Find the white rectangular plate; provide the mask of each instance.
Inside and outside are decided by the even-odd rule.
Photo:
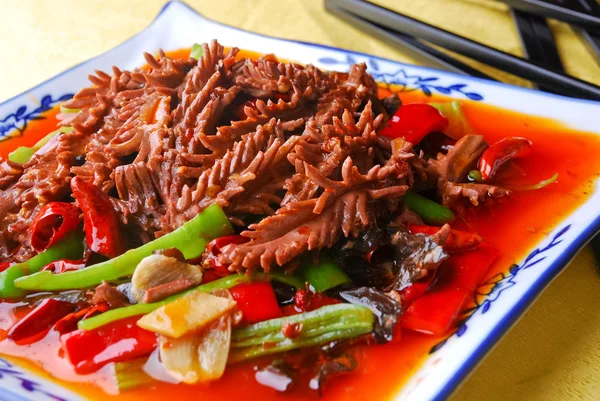
[[[469,99],[536,116],[551,117],[570,127],[599,134],[600,103],[571,99],[531,90],[406,64],[345,50],[318,45],[271,38],[247,32],[208,20],[183,3],[171,2],[165,5],[156,19],[143,31],[112,50],[74,67],[23,93],[0,104],[0,140],[5,140],[24,131],[28,122],[58,102],[69,98],[81,88],[89,85],[87,77],[94,69],[109,70],[113,64],[123,69],[132,69],[144,64],[143,51],[155,52],[161,49],[174,50],[216,38],[225,46],[234,46],[263,53],[273,53],[280,57],[304,63],[311,63],[320,68],[347,71],[352,63],[367,62],[369,71],[377,81],[400,85],[403,91],[421,91],[426,94],[438,93],[461,99]],[[590,198],[561,222],[549,236],[536,245],[527,258],[507,273],[494,279],[494,284],[486,299],[477,308],[469,320],[431,354],[420,368],[399,391],[394,400],[426,401],[446,399],[490,349],[521,315],[553,278],[557,276],[579,250],[600,229],[600,191],[596,190]],[[43,379],[5,360],[0,357],[0,401],[80,401],[82,397]]]

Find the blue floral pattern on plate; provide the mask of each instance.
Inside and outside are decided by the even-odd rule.
[[[42,114],[45,112],[50,110],[56,104],[72,98],[74,94],[65,94],[54,99],[51,94],[46,94],[40,101],[40,105],[33,110],[29,110],[29,107],[25,105],[20,106],[13,112],[0,119],[0,141],[6,140],[15,137],[11,133],[17,132],[19,136],[22,135],[26,129],[29,122],[43,118]]]
[[[450,85],[443,85],[439,83],[440,77],[432,74],[427,76],[412,74],[408,74],[404,68],[400,68],[392,72],[381,72],[379,64],[375,58],[367,58],[367,64],[370,72],[379,83],[390,85],[396,85],[398,89],[394,88],[391,92],[405,92],[420,91],[429,96],[436,92],[445,95],[450,96],[462,95],[471,100],[480,101],[484,99],[481,94],[467,90],[468,83],[457,83]],[[321,63],[336,68],[344,67],[347,69],[353,64],[358,62],[356,58],[350,54],[346,54],[345,58],[326,57],[322,57],[317,60]]]

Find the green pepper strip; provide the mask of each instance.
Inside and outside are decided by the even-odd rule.
[[[407,191],[403,199],[408,209],[418,214],[423,219],[425,223],[433,225],[441,225],[452,222],[455,217],[453,212],[449,209],[439,204],[413,192]]]
[[[31,147],[20,146],[8,154],[8,159],[13,162],[23,164],[29,161],[36,151],[40,149],[54,137],[61,132],[70,132],[74,129],[70,127],[62,127],[48,134],[41,139]]]
[[[74,231],[66,236],[55,245],[38,254],[27,261],[10,266],[9,268],[0,273],[0,298],[16,298],[26,294],[23,290],[15,287],[15,280],[24,276],[40,271],[43,267],[52,262],[63,259],[80,259],[84,253],[83,242],[83,234],[78,231]]]
[[[313,311],[292,316],[269,320],[235,330],[232,335],[232,344],[228,362],[230,364],[262,356],[285,351],[322,344],[327,342],[355,337],[372,331],[374,319],[372,312],[366,307],[348,304],[336,304],[322,307]],[[284,336],[282,330],[285,323],[295,323],[302,324],[302,331],[298,337],[291,339]]]
[[[54,290],[77,289],[88,287],[99,284],[104,280],[109,281],[132,275],[136,267],[142,259],[152,254],[153,251],[171,248],[176,248],[180,250],[186,259],[192,259],[201,255],[207,243],[215,238],[229,234],[233,231],[225,214],[218,205],[211,205],[197,216],[174,231],[137,248],[130,250],[119,256],[104,262],[80,270],[58,274],[44,271],[16,280],[15,285],[19,288],[27,290]]]
[[[190,54],[190,58],[192,58],[198,60],[202,57],[203,53],[203,49],[201,45],[197,43],[195,43],[192,47]]]
[[[318,292],[323,292],[340,285],[350,283],[351,281],[350,277],[343,271],[331,259],[323,258],[317,263],[310,263],[301,268],[299,273],[303,275],[306,282],[308,282],[313,289]]]

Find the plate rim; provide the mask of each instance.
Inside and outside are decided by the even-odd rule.
[[[553,280],[568,266],[570,262],[579,252],[600,230],[600,213],[586,225],[576,237],[569,242],[564,250],[529,286],[512,307],[504,312],[502,318],[498,320],[481,342],[478,347],[474,349],[448,379],[431,400],[436,401],[441,401],[445,400],[458,390],[468,377],[493,349],[499,341],[516,323],[532,305]],[[170,0],[165,3],[151,22],[142,29],[117,45],[105,51],[78,63],[43,81],[1,102],[1,107],[53,81],[77,68],[93,61],[108,53],[125,45],[151,28],[170,7],[175,5],[185,7],[188,11],[214,24],[233,30],[252,34],[261,37],[284,42],[288,42],[370,58],[381,61],[390,62],[402,67],[415,68],[419,70],[456,77],[468,81],[474,81],[488,86],[520,91],[555,101],[568,102],[574,104],[586,104],[598,107],[600,102],[591,100],[574,98],[543,92],[533,89],[459,74],[430,67],[415,65],[365,53],[337,47],[310,42],[281,38],[249,31],[208,18],[182,0]],[[19,401],[26,401],[30,400],[1,387],[0,393]],[[402,386],[394,391],[394,397],[399,396]],[[552,228],[553,231],[560,228],[558,224]],[[568,214],[561,221],[565,220],[572,214]],[[540,245],[542,239],[533,246]],[[62,387],[60,383],[55,384]],[[585,203],[578,206],[582,207]]]

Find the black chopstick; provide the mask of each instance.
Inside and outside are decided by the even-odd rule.
[[[600,31],[600,7],[595,0],[499,0],[514,8],[525,11],[579,25],[595,30]]]
[[[600,34],[583,29],[579,29],[575,27],[573,27],[578,35],[581,39],[585,45],[587,49],[594,57],[597,63],[600,65]]]
[[[600,87],[547,68],[537,63],[528,61],[504,52],[495,49],[412,18],[366,1],[358,0],[338,0],[334,3],[340,8],[361,16],[364,19],[394,31],[410,35],[464,55],[513,74],[546,86],[569,96],[600,100]]]
[[[512,10],[513,17],[517,26],[526,55],[528,59],[541,63],[557,71],[563,72],[564,68],[557,50],[553,35],[544,17],[517,10]]]
[[[512,15],[519,32],[525,55],[528,60],[537,62],[553,69],[557,71],[564,72],[564,68],[557,50],[553,34],[545,18],[519,10],[513,9]],[[538,89],[550,92],[555,92],[551,89],[544,85],[537,85]]]
[[[420,63],[428,66],[453,72],[464,75],[477,77],[494,81],[495,79],[484,73],[466,64],[443,52],[415,39],[410,36],[388,30],[349,12],[336,7],[335,1],[325,0],[325,9],[330,13],[345,21],[354,27],[372,36],[376,37],[391,46],[407,52],[418,59]]]

